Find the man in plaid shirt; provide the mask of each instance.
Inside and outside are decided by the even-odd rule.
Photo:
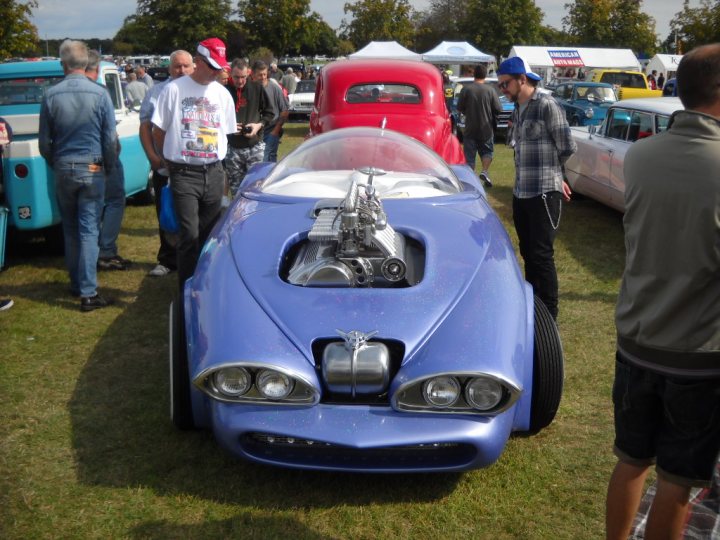
[[[515,103],[508,139],[515,152],[516,175],[513,195],[513,220],[519,240],[520,251],[525,263],[525,278],[556,320],[558,313],[558,285],[553,244],[560,222],[563,198],[569,202],[571,191],[564,179],[563,164],[577,149],[563,110],[552,96],[536,91],[541,77],[531,71],[528,65],[522,58],[514,57],[503,61],[497,72],[499,87],[505,96]]]

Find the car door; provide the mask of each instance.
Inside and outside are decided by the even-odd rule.
[[[103,82],[110,94],[115,110],[118,137],[121,145],[120,159],[123,165],[125,181],[125,190],[127,196],[133,195],[147,189],[150,167],[139,138],[139,111],[130,110],[125,107],[119,74],[115,68],[103,66],[101,74]]]

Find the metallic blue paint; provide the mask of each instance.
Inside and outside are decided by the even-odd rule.
[[[279,278],[281,262],[289,247],[307,234],[313,223],[309,216],[316,199],[270,195],[262,192],[262,181],[273,165],[263,164],[253,167],[242,184],[241,193],[217,225],[201,255],[194,277],[186,282],[184,299],[190,380],[210,367],[242,361],[262,363],[297,374],[322,392],[311,346],[316,339],[336,337],[336,329],[368,331],[378,330],[378,338],[398,340],[405,345],[405,355],[388,391],[390,396],[405,382],[445,372],[483,372],[506,379],[522,390],[519,401],[498,416],[398,412],[388,405],[319,404],[307,406],[233,404],[216,400],[191,385],[194,424],[213,431],[220,444],[234,454],[259,462],[296,468],[374,472],[453,471],[488,466],[498,459],[512,431],[529,430],[533,375],[533,296],[531,287],[522,278],[509,237],[487,201],[477,178],[467,166],[451,167],[465,188],[459,194],[423,199],[386,199],[383,206],[394,229],[422,243],[426,249],[425,274],[420,284],[405,288],[315,288],[294,286]],[[473,450],[459,458],[419,464],[386,463],[381,459],[329,458],[317,461],[255,451],[242,442],[249,433],[263,433],[327,443],[355,451],[410,445],[457,443]]]

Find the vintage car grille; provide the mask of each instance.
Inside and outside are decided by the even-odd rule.
[[[385,405],[389,406],[390,402],[387,392],[376,394],[357,394],[354,398],[351,394],[343,393],[333,393],[323,384],[322,365],[323,351],[329,343],[338,342],[342,341],[336,338],[323,339],[322,338],[314,341],[312,345],[312,349],[315,362],[315,367],[318,374],[318,379],[323,385],[320,403],[333,404],[378,405]],[[396,375],[404,358],[405,348],[403,343],[399,341],[384,339],[378,340],[370,339],[371,343],[376,341],[384,344],[388,349],[390,356],[389,376],[390,380]]]
[[[431,443],[419,445],[395,446],[378,448],[362,449],[297,438],[293,438],[258,432],[251,432],[240,436],[240,442],[244,451],[257,458],[288,464],[327,467],[366,469],[431,468],[459,467],[469,464],[476,456],[476,450],[472,445],[461,443]]]

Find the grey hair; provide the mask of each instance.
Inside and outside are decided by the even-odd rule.
[[[88,61],[87,65],[85,69],[87,71],[93,71],[98,69],[101,60],[100,53],[94,49],[90,49],[88,52]]]
[[[68,70],[84,70],[88,64],[88,50],[86,44],[81,41],[67,39],[61,44],[59,52],[61,60]]]
[[[183,55],[183,54],[188,56],[191,60],[192,62],[192,54],[189,52],[185,50],[176,50],[171,53],[170,58],[170,64],[172,64],[178,56]]]

